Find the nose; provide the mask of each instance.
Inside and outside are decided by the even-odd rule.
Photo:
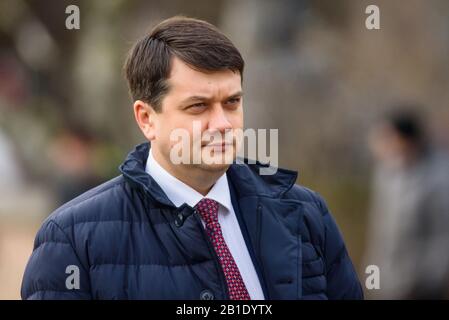
[[[211,131],[218,131],[222,133],[227,129],[232,129],[232,125],[228,118],[228,117],[225,111],[221,105],[213,108],[212,112],[211,112],[208,125],[208,129]]]

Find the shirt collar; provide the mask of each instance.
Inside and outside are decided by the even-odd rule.
[[[204,198],[203,195],[198,192],[172,175],[159,164],[154,158],[152,154],[152,149],[150,149],[145,169],[148,174],[151,175],[156,182],[166,194],[169,199],[176,207],[179,207],[186,202],[189,206],[194,207],[200,200]],[[232,205],[230,194],[229,186],[226,173],[224,173],[216,182],[205,197],[216,201],[229,211]]]

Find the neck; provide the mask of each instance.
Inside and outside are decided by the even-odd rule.
[[[156,149],[152,149],[152,154],[154,158],[159,164],[163,168],[169,173],[173,176],[204,196],[206,196],[217,180],[222,176],[225,171],[221,170],[205,170],[199,167],[183,165],[184,164],[175,165],[166,160]]]

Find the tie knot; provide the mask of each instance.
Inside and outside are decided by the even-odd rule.
[[[218,222],[218,214],[219,204],[217,201],[207,198],[203,198],[203,199],[199,201],[195,207],[198,212],[200,213],[203,219],[206,224],[210,224],[214,222]]]

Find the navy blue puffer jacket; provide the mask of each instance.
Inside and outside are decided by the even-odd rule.
[[[25,271],[21,291],[22,299],[229,299],[225,278],[211,244],[206,235],[197,212],[187,205],[176,208],[144,169],[149,150],[149,142],[136,147],[121,166],[121,175],[81,195],[58,209],[45,220],[36,237],[33,251]],[[261,164],[245,164],[232,164],[227,172],[233,204],[247,245],[267,299],[362,299],[362,290],[340,233],[322,198],[313,191],[295,184],[298,173],[280,168],[275,175],[258,175]],[[67,279],[76,274],[80,286],[67,285]],[[78,269],[79,273],[71,273],[73,266]]]

